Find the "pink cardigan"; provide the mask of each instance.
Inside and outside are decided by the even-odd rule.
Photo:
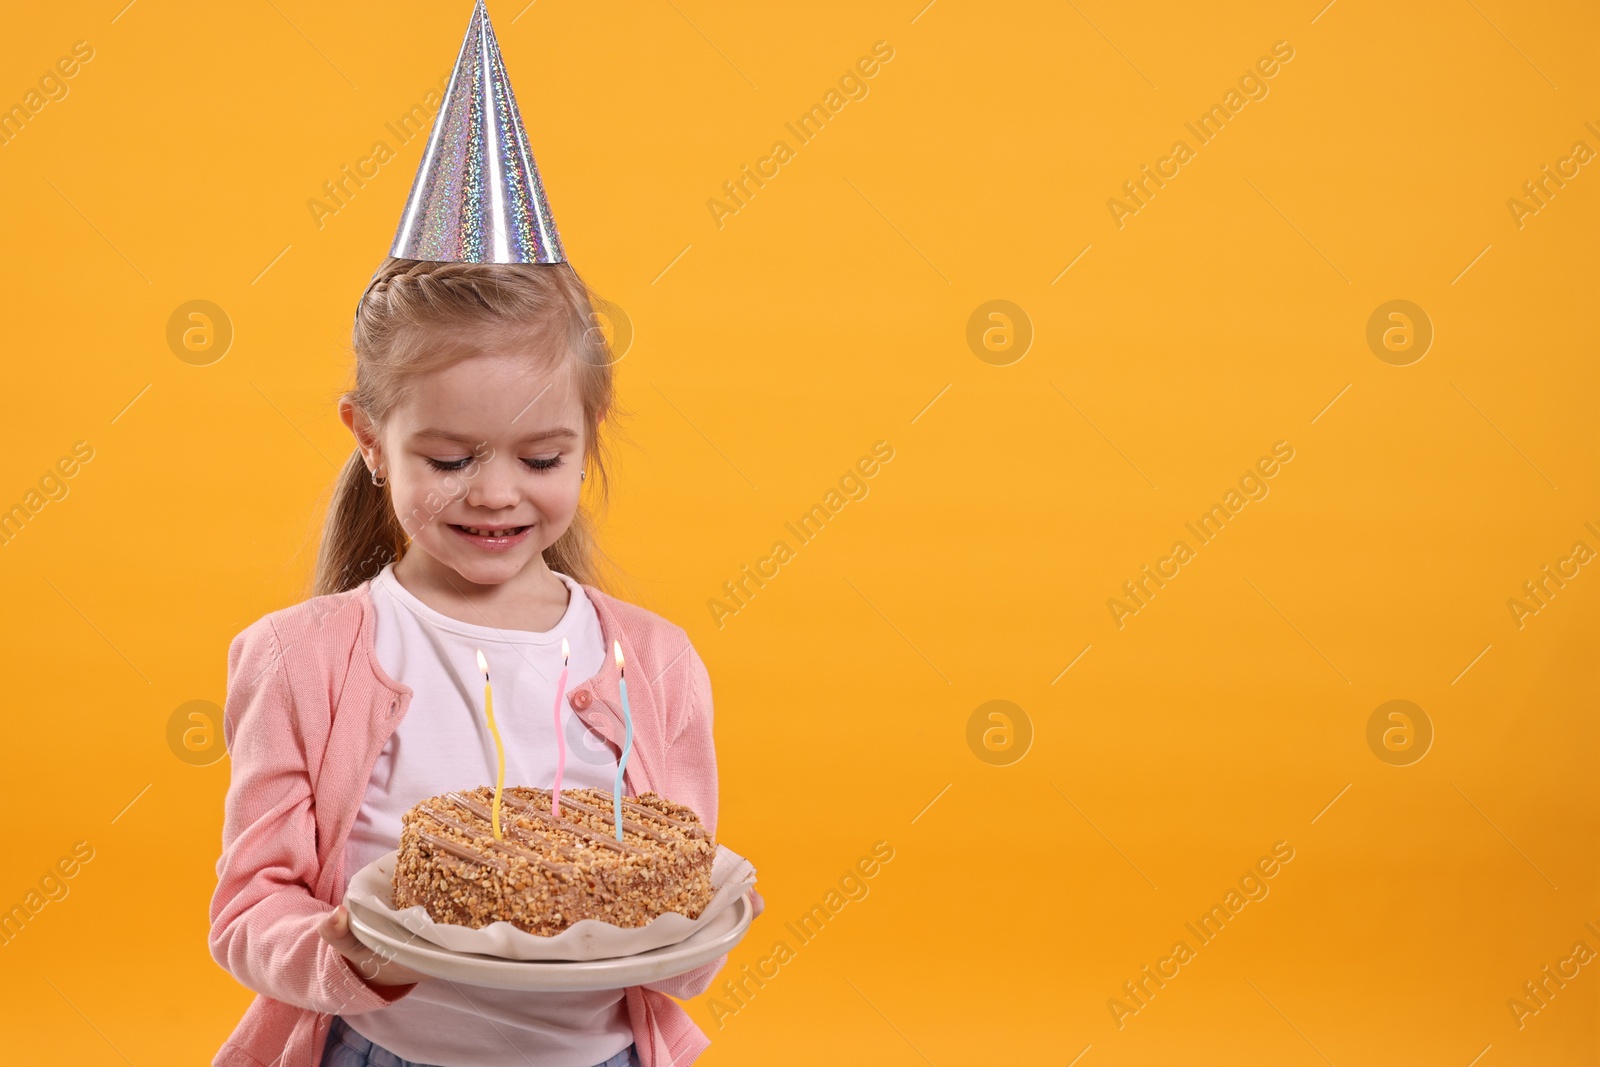
[[[236,636],[230,647],[223,735],[232,761],[217,885],[210,909],[210,949],[217,962],[258,995],[212,1063],[218,1067],[318,1067],[332,1016],[380,1010],[417,986],[371,987],[314,929],[343,896],[345,844],[376,759],[409,705],[412,691],[385,674],[376,657],[370,582],[343,593],[323,596],[267,614]],[[625,773],[625,789],[633,796],[650,790],[692,808],[714,834],[718,814],[710,684],[706,668],[681,628],[648,611],[585,586],[598,615],[606,646],[620,639],[628,671],[634,744]],[[626,1003],[642,1067],[682,1067],[693,1062],[710,1042],[674,999],[701,995],[728,959],[726,955],[682,975],[626,989]],[[616,664],[609,655],[601,673],[570,691],[572,712],[620,751],[623,735]]]

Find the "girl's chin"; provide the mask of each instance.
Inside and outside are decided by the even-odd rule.
[[[525,557],[522,552],[488,559],[463,559],[453,555],[442,561],[443,567],[462,581],[472,586],[486,587],[503,585],[523,572],[532,560],[531,556]]]

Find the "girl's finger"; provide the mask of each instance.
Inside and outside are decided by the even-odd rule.
[[[358,951],[363,947],[350,931],[348,923],[348,915],[342,904],[325,917],[319,927],[319,933],[324,940],[344,954],[348,955],[350,951]]]

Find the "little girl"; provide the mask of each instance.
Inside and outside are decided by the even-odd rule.
[[[668,1067],[690,1063],[709,1042],[673,999],[702,994],[727,956],[672,979],[627,989],[542,994],[505,991],[428,977],[374,954],[353,937],[341,899],[352,873],[398,845],[401,814],[423,798],[494,781],[496,753],[482,716],[478,648],[491,663],[509,784],[551,785],[558,751],[552,709],[564,637],[571,648],[564,786],[613,789],[623,732],[613,641],[626,657],[634,733],[624,793],[653,791],[690,806],[715,833],[717,781],[708,672],[681,628],[599,589],[591,524],[579,490],[591,470],[605,499],[599,431],[612,402],[612,363],[583,284],[568,265],[431,262],[391,258],[382,265],[357,310],[357,386],[339,406],[359,445],[339,477],[319,553],[314,599],[260,618],[232,641],[224,724],[233,762],[210,940],[214,957],[259,996],[214,1063],[290,1067],[427,1064],[448,1067]]]
[[[551,785],[558,746],[552,714],[563,637],[571,649],[563,786],[613,789],[623,732],[613,641],[626,657],[634,731],[624,793],[655,792],[690,806],[715,833],[717,781],[708,672],[681,628],[599,589],[591,524],[579,490],[591,470],[605,499],[599,431],[612,402],[612,358],[593,322],[589,292],[568,265],[431,262],[389,258],[360,303],[354,334],[358,384],[339,406],[359,446],[344,467],[330,507],[311,601],[265,615],[232,641],[224,724],[233,763],[210,939],[213,956],[259,996],[214,1063],[292,1067],[426,1064],[447,1067],[668,1067],[690,1063],[709,1042],[672,999],[702,994],[727,956],[672,979],[622,990],[542,994],[505,991],[428,977],[374,954],[353,937],[341,899],[352,873],[398,845],[401,814],[423,798],[494,781],[496,753],[482,716],[478,648],[491,663],[509,784]],[[606,744],[585,744],[591,730]]]
[[[259,995],[213,1062],[220,1067],[684,1067],[710,1043],[674,1000],[703,994],[727,956],[669,979],[618,990],[520,993],[428,977],[366,949],[353,935],[341,899],[354,872],[398,846],[402,814],[422,799],[496,781],[497,752],[483,716],[479,650],[491,665],[508,785],[553,785],[561,728],[568,746],[562,786],[612,790],[625,734],[614,645],[626,659],[633,733],[623,795],[653,792],[688,806],[716,833],[717,778],[708,672],[681,627],[603,592],[582,484],[592,471],[599,502],[607,489],[599,432],[613,405],[612,352],[597,328],[590,291],[566,262],[485,8],[478,1],[392,249],[359,302],[353,336],[357,384],[338,407],[357,444],[335,487],[317,560],[315,597],[260,618],[232,640],[223,728],[232,764],[209,940],[214,959]],[[565,640],[571,684],[557,720],[551,713]]]

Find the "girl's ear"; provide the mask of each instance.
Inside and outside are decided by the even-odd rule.
[[[339,404],[339,412],[341,419],[351,431],[361,448],[369,452],[376,448],[378,440],[370,419],[347,396],[341,398]]]

